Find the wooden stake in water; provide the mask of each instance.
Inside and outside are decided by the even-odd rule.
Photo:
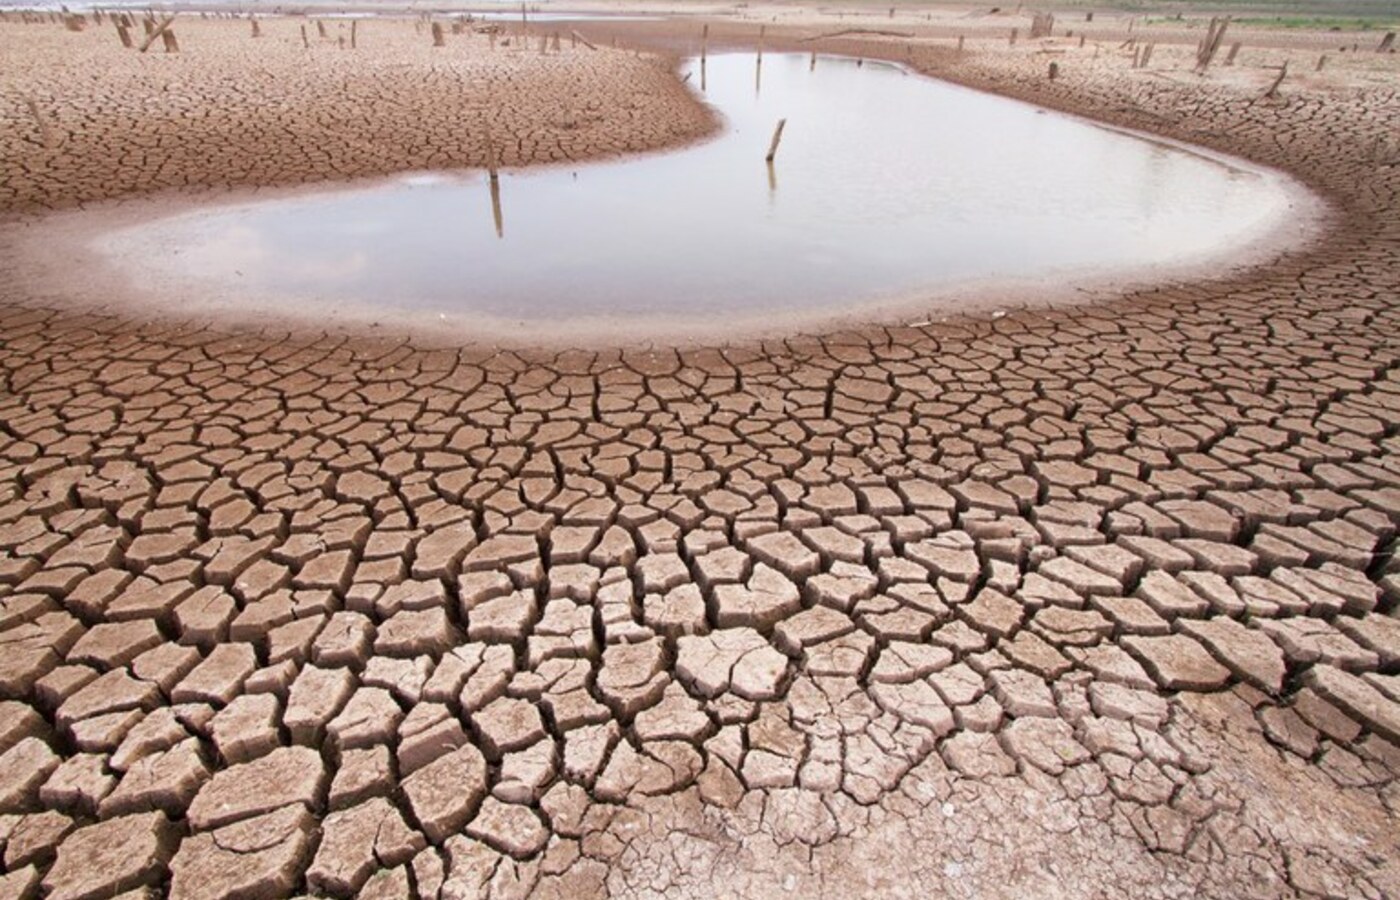
[[[491,200],[494,226],[498,239],[503,239],[503,215],[499,182],[494,173],[489,180],[489,188]]]
[[[765,158],[765,162],[772,163],[774,160],[785,128],[786,118],[779,120],[774,131],[768,152]]]

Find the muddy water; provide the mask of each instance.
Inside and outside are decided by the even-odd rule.
[[[558,329],[589,321],[715,322],[845,313],[863,304],[933,302],[956,312],[960,296],[1011,283],[1023,293],[1062,291],[1104,280],[1177,274],[1287,231],[1310,202],[1286,176],[917,76],[890,65],[800,55],[744,54],[686,63],[682,75],[727,121],[721,137],[684,150],[614,162],[502,173],[496,190],[480,175],[409,175],[367,188],[339,189],[197,209],[107,233],[100,249],[113,260],[137,260],[147,287],[309,317],[421,317]],[[774,166],[764,164],[775,122],[788,120]]]

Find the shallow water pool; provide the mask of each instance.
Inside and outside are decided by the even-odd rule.
[[[1060,291],[1107,278],[1137,279],[1216,259],[1277,230],[1302,203],[1297,186],[1281,174],[914,75],[893,65],[791,54],[729,54],[686,63],[681,74],[726,120],[721,136],[690,148],[623,160],[503,173],[494,192],[483,175],[411,175],[368,187],[342,188],[202,208],[109,233],[101,248],[113,260],[140,260],[141,277],[220,294],[231,302],[315,318],[393,315],[398,310],[451,319],[567,328],[571,322],[715,321],[845,313],[867,304],[896,303],[910,309],[926,297],[951,297],[1013,282],[1021,293]],[[778,119],[787,123],[773,166],[764,161]]]

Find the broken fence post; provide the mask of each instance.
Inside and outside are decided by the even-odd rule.
[[[785,127],[786,119],[784,118],[778,121],[766,156],[765,161],[770,163],[774,161],[783,133]]]

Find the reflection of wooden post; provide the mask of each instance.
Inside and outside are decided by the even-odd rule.
[[[779,120],[773,134],[769,149],[765,159],[770,164],[774,161],[783,133],[785,126],[786,118]]]
[[[770,194],[775,193],[777,188],[777,182],[775,166],[772,161],[768,161],[766,164]]]
[[[485,130],[488,177],[493,210],[493,217],[498,238],[503,237],[503,219],[501,210],[498,165],[494,143],[489,126]]]
[[[437,22],[433,22],[431,28],[434,47],[441,47],[445,46],[444,34],[441,24]]]

